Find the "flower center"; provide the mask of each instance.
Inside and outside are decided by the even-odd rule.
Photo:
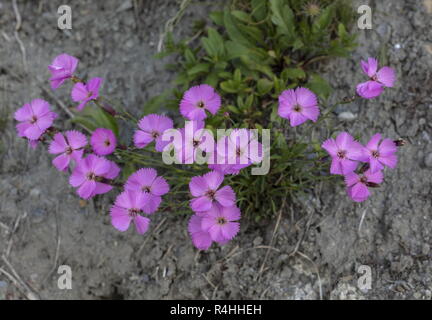
[[[215,200],[215,196],[216,192],[214,190],[210,190],[206,192],[206,196],[212,200]]]
[[[143,186],[141,190],[144,192],[149,193],[150,193],[150,189],[151,190],[149,186]]]
[[[107,147],[110,146],[111,143],[108,139],[104,141],[104,145]]]
[[[37,122],[38,118],[37,117],[33,115],[30,121],[31,124],[33,124]]]
[[[227,220],[223,217],[218,217],[217,220],[217,224],[221,225],[225,225],[227,222]]]
[[[130,208],[128,211],[130,217],[135,218],[140,212],[140,210],[135,208]]]
[[[197,104],[197,107],[200,108],[204,108],[205,106],[204,102],[203,101],[199,101]]]
[[[88,94],[87,93],[87,98],[90,98],[93,94],[92,90],[91,92],[90,90]]]
[[[95,180],[96,178],[96,177],[95,173],[91,172],[90,172],[88,173],[87,174],[87,179],[90,180]]]
[[[377,82],[378,81],[378,77],[379,76],[375,75],[371,77],[371,80]]]
[[[377,150],[373,150],[375,151],[371,151],[373,152],[371,153],[374,158],[379,158],[380,155],[378,151]]]
[[[368,182],[367,177],[365,176],[361,176],[359,182],[365,184]]]
[[[67,146],[65,151],[66,155],[68,155],[72,154],[73,150],[70,146]]]
[[[238,157],[242,155],[242,151],[241,148],[237,148],[236,150],[236,154]]]
[[[151,136],[155,139],[159,137],[160,133],[156,131],[153,131],[151,134]]]
[[[193,143],[192,143],[194,148],[198,147],[198,146],[200,143],[200,141],[194,140],[193,139]]]
[[[301,106],[297,104],[297,105],[294,106],[293,110],[296,112],[301,112],[302,110]]]
[[[346,156],[346,151],[344,150],[339,150],[337,153],[337,157],[341,159],[344,159]]]

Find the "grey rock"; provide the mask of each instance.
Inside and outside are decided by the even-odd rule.
[[[431,153],[427,155],[426,154],[424,161],[425,166],[429,168],[432,168],[432,153]]]
[[[345,121],[352,121],[358,118],[357,114],[353,114],[352,112],[346,111],[341,113],[338,116],[339,119]]]

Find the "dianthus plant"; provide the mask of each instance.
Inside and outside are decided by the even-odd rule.
[[[55,58],[49,67],[51,87],[54,91],[68,81],[72,81],[71,98],[76,104],[77,113],[92,108],[101,111],[113,126],[94,128],[89,136],[75,129],[63,131],[53,124],[58,117],[46,100],[35,99],[25,104],[15,112],[16,128],[19,136],[27,139],[33,149],[40,143],[47,144],[49,153],[53,155],[52,164],[58,171],[69,173],[69,182],[81,199],[89,199],[111,192],[118,195],[111,206],[110,215],[112,227],[124,233],[132,224],[138,234],[144,234],[150,229],[152,215],[159,210],[169,214],[182,210],[190,213],[188,229],[193,244],[200,250],[206,250],[215,242],[222,245],[232,240],[240,231],[241,201],[236,193],[236,179],[252,168],[250,179],[271,173],[275,167],[270,165],[270,160],[277,161],[277,157],[272,156],[274,130],[246,128],[232,120],[227,112],[220,115],[224,102],[214,88],[207,84],[199,84],[188,89],[179,103],[179,116],[173,119],[164,114],[149,114],[137,120],[126,111],[117,110],[99,92],[104,79],[98,78],[83,80],[75,74],[79,60],[65,53]],[[328,164],[328,175],[341,175],[346,185],[347,195],[355,202],[365,202],[371,194],[370,189],[383,184],[385,167],[395,168],[397,164],[396,148],[402,144],[400,140],[393,140],[375,132],[364,146],[348,132],[340,132],[321,142],[322,153],[327,152],[328,156],[317,156],[319,161]],[[331,113],[336,104],[323,113],[317,95],[308,88],[285,89],[280,95],[278,101],[278,115],[290,128],[307,125],[317,125]],[[370,58],[360,64],[367,78],[365,82],[357,85],[356,94],[345,99],[340,103],[348,103],[359,98],[372,99],[382,94],[385,88],[394,86],[396,77],[393,69],[389,67],[379,68],[377,59]],[[123,145],[117,129],[117,119],[128,122],[135,128],[131,139]],[[209,128],[205,122],[216,115],[226,119],[224,128]],[[264,186],[270,188],[280,189],[283,184]],[[276,208],[281,204],[273,203]]]

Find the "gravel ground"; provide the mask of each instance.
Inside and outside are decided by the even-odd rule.
[[[57,9],[61,1],[17,1],[22,23],[19,31],[15,34],[16,17],[10,1],[0,0],[0,248],[4,255],[0,267],[23,283],[15,284],[0,271],[0,299],[23,299],[35,296],[48,299],[319,299],[432,299],[431,233],[432,229],[432,99],[430,95],[432,62],[432,1],[408,0],[369,1],[374,13],[372,30],[358,30],[359,46],[350,58],[334,60],[316,67],[330,80],[340,97],[349,94],[356,83],[364,79],[359,68],[359,59],[383,54],[398,73],[398,85],[378,99],[353,103],[337,110],[339,120],[334,122],[336,129],[362,135],[364,143],[377,131],[390,138],[404,138],[408,143],[399,153],[398,169],[386,171],[385,184],[365,203],[358,205],[348,200],[342,185],[318,186],[313,196],[299,200],[304,204],[283,213],[276,229],[276,219],[260,225],[244,220],[239,236],[228,245],[201,252],[194,249],[186,232],[187,220],[178,215],[160,214],[153,219],[151,231],[143,237],[132,232],[118,233],[111,227],[108,215],[109,202],[104,200],[80,201],[67,182],[67,176],[59,173],[52,166],[50,157],[44,149],[29,150],[25,142],[16,137],[12,116],[15,109],[31,99],[42,97],[56,106],[63,126],[72,127],[59,102],[69,106],[68,90],[63,88],[51,94],[46,67],[57,54],[64,52],[80,57],[79,71],[82,76],[100,76],[106,79],[103,88],[104,94],[121,100],[132,113],[139,114],[146,100],[170,86],[173,75],[162,67],[168,61],[153,59],[165,22],[176,14],[179,4],[173,0],[116,1],[73,1],[73,30],[65,32],[57,30]],[[194,2],[176,28],[175,34],[181,36],[189,33],[193,21],[207,16],[211,2]],[[73,290],[59,290],[57,286],[57,265],[70,265],[73,273]],[[361,265],[370,266],[372,274],[372,288],[360,290],[357,284]],[[16,34],[25,51],[25,59],[19,44]]]

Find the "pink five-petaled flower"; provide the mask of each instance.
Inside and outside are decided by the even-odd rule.
[[[212,148],[214,147],[214,139],[212,133],[208,130],[204,129],[204,121],[200,120],[196,120],[192,121],[186,121],[184,128],[179,129],[181,136],[181,141],[174,139],[173,144],[174,149],[176,158],[178,163],[185,164],[190,164],[194,163],[197,159],[199,155],[210,153]]]
[[[72,186],[78,188],[77,192],[80,197],[84,199],[88,199],[98,194],[103,194],[109,192],[113,187],[107,183],[107,180],[111,180],[116,178],[120,172],[120,168],[113,162],[101,157],[91,154],[77,162],[69,181]]]
[[[116,147],[117,141],[115,135],[111,130],[103,128],[98,128],[93,132],[90,140],[92,148],[95,154],[102,156],[104,155],[108,155],[113,153]]]
[[[161,196],[169,192],[169,185],[163,177],[157,176],[157,171],[152,168],[142,168],[137,171],[130,176],[127,181],[125,185],[125,190],[137,191],[151,195],[143,208],[142,208],[145,213],[151,214],[157,210],[161,202]]]
[[[87,144],[87,139],[85,135],[77,131],[66,131],[64,136],[62,133],[56,133],[53,138],[52,142],[50,143],[49,150],[49,154],[61,154],[52,160],[52,164],[60,171],[65,171],[68,167],[71,160],[79,161],[82,157],[84,152],[84,148]]]
[[[356,169],[358,164],[356,161],[367,161],[367,158],[364,153],[364,148],[359,142],[355,141],[353,137],[347,132],[342,132],[334,139],[329,139],[324,142],[321,146],[332,156],[332,161],[330,171],[331,174],[342,174],[344,175],[352,172]]]
[[[397,164],[397,157],[396,155],[397,147],[394,142],[390,139],[384,139],[380,144],[381,138],[381,134],[377,133],[371,139],[366,145],[365,150],[369,160],[370,170],[372,174],[383,169],[384,165],[394,169]]]
[[[229,135],[219,139],[215,148],[215,154],[213,159],[215,163],[209,165],[209,168],[220,172],[224,174],[237,174],[240,170],[249,166],[253,163],[258,163],[262,161],[262,155],[263,149],[262,144],[258,142],[258,140],[253,131],[246,129],[233,129]]]
[[[57,116],[57,114],[51,111],[49,103],[44,100],[40,99],[35,99],[28,103],[24,104],[21,108],[16,111],[14,115],[15,120],[19,122],[16,126],[17,132],[20,137],[24,137],[30,140],[32,146],[34,146],[36,141],[44,134],[47,129],[51,127],[54,120]]]
[[[51,79],[50,77],[51,86],[53,90],[57,89],[60,86],[68,79],[72,77],[75,70],[78,64],[78,59],[74,57],[67,54],[61,54],[54,59],[51,64],[48,68],[51,73]]]
[[[362,60],[361,65],[364,73],[367,74],[370,79],[369,81],[361,83],[357,86],[357,91],[358,95],[362,97],[367,99],[371,99],[376,97],[380,95],[383,91],[385,87],[393,87],[396,79],[395,71],[391,68],[386,66],[382,68],[378,71],[378,61],[374,58],[368,58],[368,61],[366,62]]]
[[[283,91],[279,97],[279,103],[278,114],[282,117],[290,120],[290,125],[293,127],[297,126],[303,123],[309,119],[316,122],[320,113],[318,106],[317,99],[316,95],[308,89],[300,87],[294,90],[292,89]]]
[[[212,240],[209,232],[203,230],[202,227],[202,217],[195,214],[190,218],[188,226],[188,230],[190,235],[192,239],[192,241],[195,247],[200,250],[206,250],[211,246],[212,242]]]
[[[367,187],[375,187],[382,183],[383,179],[383,175],[382,171],[378,171],[373,174],[369,169],[363,174],[359,175],[353,172],[349,173],[350,174],[345,175],[345,180],[347,187],[347,192],[354,202],[363,202],[369,197],[370,193]]]
[[[200,214],[205,211],[209,211],[216,202],[223,206],[233,206],[235,202],[235,194],[233,190],[230,186],[225,186],[219,189],[224,179],[224,175],[221,173],[216,171],[212,171],[200,176],[196,176],[192,178],[189,184],[190,191],[194,199],[192,199],[190,203],[192,210]]]
[[[241,214],[239,208],[235,206],[227,207],[220,206],[219,204],[215,204],[210,210],[206,212],[202,219],[202,230],[209,232],[212,240],[217,242],[221,242],[223,243],[227,241],[232,240],[239,230],[240,226],[239,222],[237,222],[240,218]]]
[[[180,103],[180,112],[182,116],[190,120],[203,120],[207,117],[206,110],[210,112],[213,115],[215,115],[219,109],[221,105],[221,98],[217,92],[210,86],[206,84],[196,86],[192,87],[184,93],[183,98]]]
[[[126,231],[129,227],[131,222],[133,221],[136,227],[136,231],[140,234],[144,234],[148,230],[150,219],[146,217],[141,216],[142,209],[148,201],[150,196],[144,193],[126,190],[117,197],[115,202],[110,211],[112,225],[119,231]]]
[[[141,119],[138,124],[139,130],[136,131],[134,135],[134,142],[135,146],[139,148],[143,148],[153,141],[155,141],[155,148],[158,152],[162,152],[165,146],[171,142],[167,141],[163,141],[162,138],[164,131],[173,128],[173,121],[168,117],[162,115],[154,114],[149,114]]]
[[[76,108],[81,111],[89,101],[97,99],[99,96],[99,89],[101,85],[103,79],[98,77],[90,79],[86,84],[80,82],[76,83],[72,89],[71,96],[73,101],[81,103]]]

